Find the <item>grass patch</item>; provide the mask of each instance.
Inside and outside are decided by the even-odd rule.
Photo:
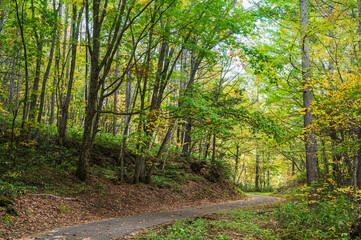
[[[176,221],[172,223],[153,227],[142,232],[138,232],[135,236],[130,236],[126,239],[160,239],[164,240],[179,239],[215,239],[219,240],[224,239],[230,240],[237,239],[261,239],[268,240],[281,239],[280,235],[277,231],[277,224],[270,213],[276,208],[275,204],[264,204],[266,205],[255,206],[209,214],[201,217],[191,218]]]

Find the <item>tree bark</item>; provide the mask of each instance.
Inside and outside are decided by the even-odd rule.
[[[28,103],[29,81],[28,64],[27,48],[25,40],[24,31],[23,27],[24,27],[23,11],[22,14],[22,19],[20,19],[19,11],[19,7],[17,1],[18,0],[15,0],[16,10],[17,22],[19,26],[20,30],[20,33],[22,44],[24,56],[24,62],[25,62],[24,66],[25,74],[25,88],[23,109],[22,118],[21,129],[24,129],[26,118],[27,120],[28,111],[27,113]]]
[[[167,132],[163,140],[160,148],[157,154],[156,158],[159,159],[160,159],[164,151],[167,144],[173,133],[174,127],[176,123],[176,122],[173,118],[173,121],[171,122]]]
[[[234,183],[236,183],[236,177],[238,174],[238,170],[239,166],[238,168],[239,162],[239,146],[237,143],[236,147],[236,151],[235,162],[235,171],[233,179]]]
[[[214,132],[213,137],[212,155],[211,164],[213,166],[215,166],[216,148],[216,135]]]
[[[33,84],[32,93],[30,97],[31,103],[30,101],[29,117],[30,121],[34,121],[35,122],[36,109],[38,97],[38,92],[40,80],[42,62],[43,54],[44,34],[39,34],[37,30],[38,26],[36,25],[32,27],[34,28],[33,29],[36,41],[37,50],[36,57],[35,75]],[[31,1],[32,9],[32,19],[34,22],[35,25],[36,23],[35,18],[35,9],[34,2],[33,0]],[[29,127],[28,131],[29,131],[28,136],[29,140],[32,136],[31,135],[31,131],[32,127]],[[45,4],[44,8],[46,9],[47,7]]]
[[[358,146],[358,150],[357,155],[358,159],[357,170],[357,185],[360,190],[361,188],[361,128],[358,128],[357,134]]]
[[[259,187],[260,170],[260,161],[258,151],[258,149],[256,149],[256,167],[255,171],[256,169],[255,182],[255,190],[258,191],[260,190]]]
[[[310,198],[312,206],[316,206],[315,202],[317,199],[315,193],[317,187],[313,184],[316,180],[316,164],[315,155],[316,143],[312,127],[313,116],[311,108],[312,95],[311,78],[310,51],[308,23],[308,0],[300,0],[300,8],[301,30],[301,34],[302,38],[301,41],[302,63],[302,73],[303,95],[303,107],[305,110],[304,121],[305,137],[306,164],[307,180],[307,185],[313,187],[313,191],[311,193]]]
[[[39,125],[41,123],[42,115],[44,107],[45,95],[46,86],[48,78],[49,78],[53,57],[56,41],[57,32],[57,28],[56,26],[58,21],[58,17],[57,16],[54,25],[53,34],[50,49],[49,57],[47,67],[43,77],[42,85],[42,89],[40,97],[40,103],[37,121]],[[61,10],[60,12],[61,6],[61,2],[59,2],[58,9],[57,11],[59,11],[57,15],[60,19],[61,17]],[[37,127],[35,135],[36,139],[39,133],[39,127]],[[53,9],[55,12],[55,1],[53,1]]]
[[[75,69],[76,64],[77,50],[79,30],[83,8],[78,13],[76,5],[74,3],[72,11],[73,11],[72,15],[72,22],[71,45],[71,60],[69,78],[65,100],[65,101],[60,103],[61,112],[61,116],[59,120],[58,128],[59,136],[59,144],[63,145],[66,140],[66,131],[69,112],[69,107],[71,99],[71,94],[73,86]]]

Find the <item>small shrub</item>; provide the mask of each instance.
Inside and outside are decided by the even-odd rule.
[[[14,221],[12,217],[6,214],[4,214],[1,218],[1,222],[5,223],[6,225],[11,226],[11,225]]]
[[[318,202],[318,208],[310,208],[307,202],[306,198],[295,198],[284,204],[278,206],[277,211],[275,211],[275,215],[281,226],[283,233],[283,237],[286,239],[348,239],[349,228],[353,220],[353,212],[352,205],[348,200],[341,196],[331,201],[325,202]]]
[[[72,211],[72,209],[70,207],[62,205],[61,207],[60,205],[59,211],[62,213],[67,213]]]
[[[0,180],[0,196],[6,196],[12,198],[16,197],[26,192],[27,189],[25,187],[17,186],[11,183],[3,181]]]

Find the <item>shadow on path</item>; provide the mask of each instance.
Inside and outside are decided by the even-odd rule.
[[[66,228],[50,231],[42,235],[24,238],[28,240],[33,239],[39,239],[43,240],[48,239],[59,239],[73,240],[77,239],[90,240],[107,240],[123,236],[131,233],[139,229],[145,228],[170,222],[175,220],[198,216],[218,211],[233,209],[246,206],[266,203],[278,200],[277,198],[267,196],[255,195],[249,195],[253,198],[240,201],[215,205],[211,205],[189,208],[149,214],[145,215],[114,219],[112,219]]]

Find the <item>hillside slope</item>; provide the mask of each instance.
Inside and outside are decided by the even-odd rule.
[[[164,170],[159,169],[154,175],[152,184],[139,184],[121,183],[118,179],[118,171],[114,163],[114,156],[117,150],[98,145],[95,149],[91,166],[90,176],[85,183],[80,182],[74,175],[78,147],[75,142],[66,147],[59,147],[54,143],[49,142],[19,149],[17,165],[6,171],[2,168],[3,173],[0,178],[0,196],[12,201],[18,215],[6,213],[6,207],[0,208],[0,239],[16,239],[34,233],[50,229],[113,218],[138,215],[143,213],[173,209],[184,207],[217,203],[245,198],[244,194],[224,179],[205,163],[198,163],[194,160],[186,160],[176,155],[167,160]],[[128,155],[126,168],[132,168],[132,156]],[[129,179],[131,175],[126,175],[125,180]]]

